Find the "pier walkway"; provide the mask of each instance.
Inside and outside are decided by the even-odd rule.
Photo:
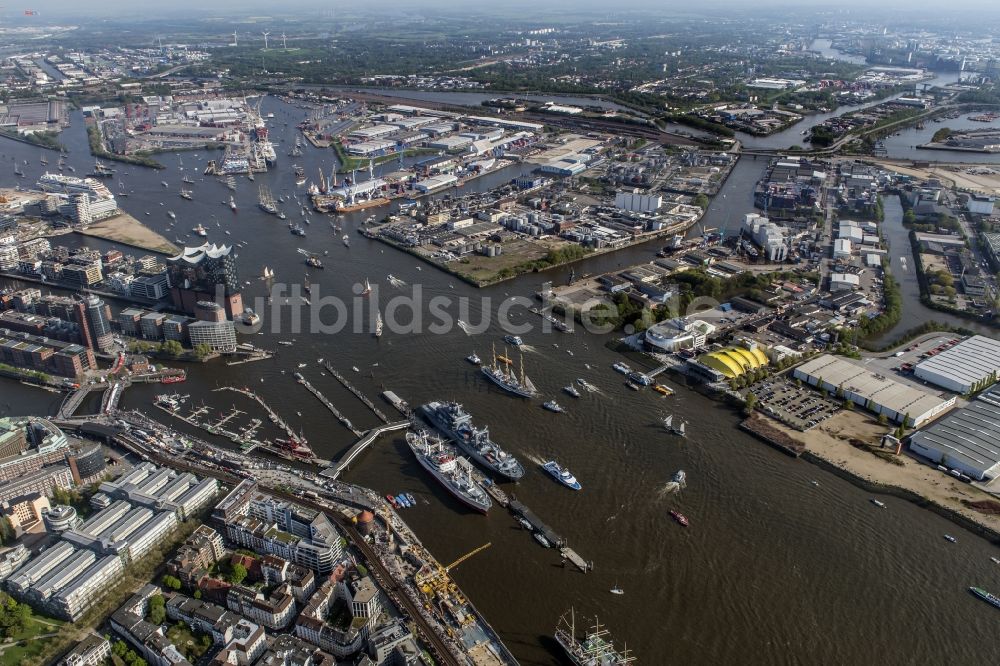
[[[389,419],[375,405],[372,401],[359,390],[352,385],[337,371],[333,368],[329,362],[325,362],[324,366],[327,370],[333,376],[348,390],[352,393],[364,404],[384,423],[389,424]]]
[[[342,471],[348,467],[358,455],[362,452],[383,433],[405,429],[411,426],[411,421],[406,420],[391,423],[371,429],[360,438],[344,455],[336,464],[320,472],[320,475],[331,478],[337,479]]]
[[[355,427],[350,420],[341,413],[337,409],[324,395],[299,373],[296,373],[296,380],[309,391],[326,406],[341,423],[359,437],[363,436],[363,432]]]
[[[273,423],[284,431],[289,439],[298,440],[299,436],[259,395],[252,391],[229,386],[225,386],[213,390],[216,391],[230,391],[238,393],[255,401],[266,412]]]

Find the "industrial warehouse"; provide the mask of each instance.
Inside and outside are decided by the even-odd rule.
[[[944,351],[917,364],[914,369],[915,377],[948,390],[963,394],[982,388],[996,381],[1000,368],[1000,341],[980,335],[975,335]]]
[[[966,406],[956,411],[925,429],[913,434],[910,439],[910,450],[943,466],[980,481],[997,477],[1000,473],[1000,385],[996,385]]]
[[[919,427],[951,408],[956,403],[956,397],[942,398],[868,370],[849,361],[824,353],[794,369],[794,377],[814,386],[842,397],[877,414],[883,414],[892,421],[902,423],[905,418],[908,427]]]

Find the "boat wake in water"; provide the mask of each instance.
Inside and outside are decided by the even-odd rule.
[[[680,491],[681,487],[680,484],[674,481],[668,481],[664,486],[659,489],[658,494],[659,497],[663,497]]]
[[[461,320],[457,320],[457,324],[462,331],[467,335],[472,336],[471,329],[469,324]]]

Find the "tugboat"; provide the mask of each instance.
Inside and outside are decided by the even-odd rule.
[[[571,396],[578,399],[581,395],[579,391],[575,387],[571,385],[566,385],[562,390]]]
[[[474,352],[465,358],[470,363],[474,365],[481,365],[481,358]]]
[[[541,465],[543,469],[559,482],[565,486],[574,490],[581,490],[582,486],[568,469],[561,467],[557,462],[549,460]]]

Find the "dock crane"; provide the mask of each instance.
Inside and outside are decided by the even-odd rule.
[[[455,567],[479,553],[492,546],[492,542],[487,542],[487,543],[463,555],[447,566],[443,567],[443,572],[448,573]]]

